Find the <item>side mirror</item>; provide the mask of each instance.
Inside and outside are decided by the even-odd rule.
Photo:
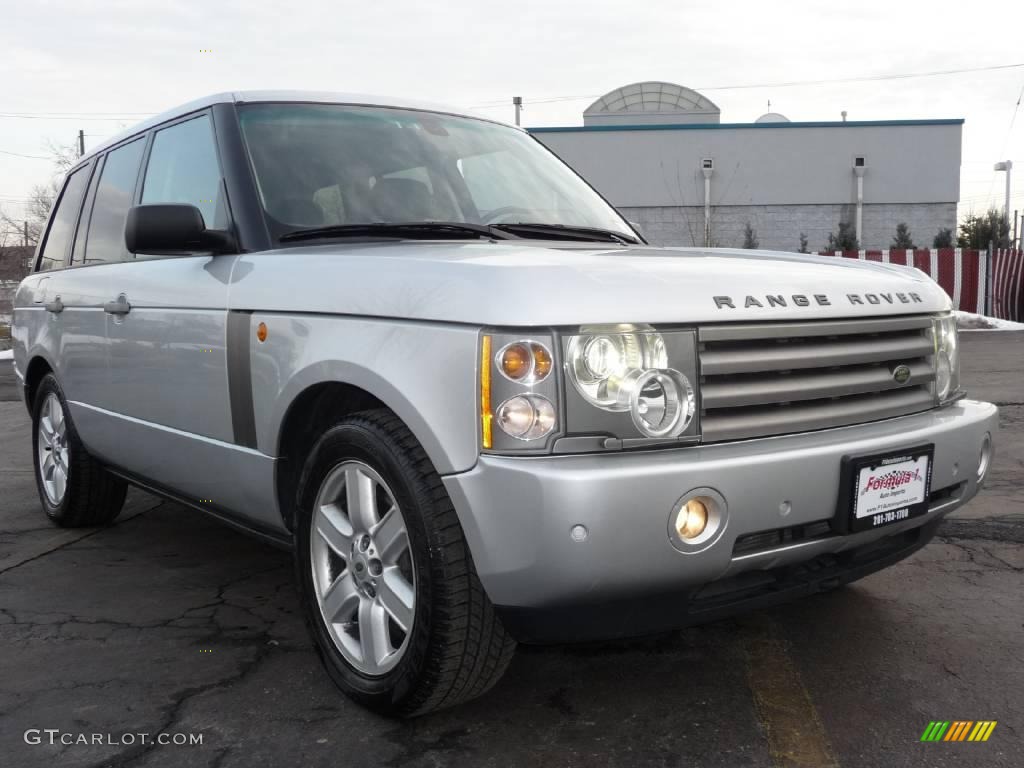
[[[128,212],[125,229],[125,243],[128,251],[133,253],[176,254],[199,252],[228,253],[237,251],[237,244],[230,232],[207,229],[201,212],[197,207],[189,204],[151,204],[132,207]]]

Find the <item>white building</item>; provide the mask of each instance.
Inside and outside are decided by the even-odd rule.
[[[656,244],[701,245],[742,246],[746,224],[752,225],[761,248],[797,250],[803,232],[811,250],[821,250],[842,221],[858,229],[862,248],[888,248],[899,222],[907,223],[917,246],[930,247],[939,228],[956,229],[963,119],[812,122],[792,122],[772,112],[751,123],[721,123],[719,108],[705,96],[681,86],[654,81],[620,87],[597,100],[585,111],[583,127],[535,127],[529,131],[571,165]]]

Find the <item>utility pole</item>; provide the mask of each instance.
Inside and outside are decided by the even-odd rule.
[[[1013,219],[1013,228],[1011,244],[1011,248],[1016,248],[1018,233],[1018,211],[1019,210],[1015,209]]]
[[[1010,202],[1011,180],[1011,172],[1013,165],[1011,160],[1001,161],[992,166],[995,171],[1004,171],[1006,175],[1005,182],[1005,195],[1004,220],[1009,232],[1009,219],[1010,211],[1009,206]]]
[[[26,248],[29,244],[29,233],[28,222],[26,219],[23,223],[23,244]]]
[[[78,133],[78,156],[81,157],[84,155],[84,130],[80,129]]]
[[[515,125],[520,126],[521,122],[522,96],[514,96],[512,100],[515,110]]]

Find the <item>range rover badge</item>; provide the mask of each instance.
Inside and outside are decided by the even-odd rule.
[[[901,364],[894,369],[892,373],[894,380],[899,384],[905,384],[909,379],[911,375],[911,370],[907,365]]]

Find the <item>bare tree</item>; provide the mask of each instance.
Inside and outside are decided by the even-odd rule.
[[[38,241],[53,205],[60,191],[65,172],[75,163],[77,156],[74,146],[54,144],[51,140],[48,144],[48,154],[52,157],[53,165],[50,179],[45,183],[34,186],[30,193],[22,216],[18,217],[0,209],[0,245],[23,245],[27,223],[28,244],[34,246]]]

